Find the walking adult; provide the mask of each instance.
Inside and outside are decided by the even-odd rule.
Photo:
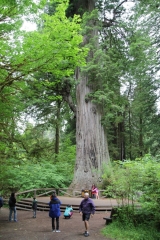
[[[12,215],[14,212],[14,221],[17,222],[17,217],[16,204],[16,200],[15,193],[11,193],[11,195],[9,199],[9,211],[10,209],[9,214],[9,220],[11,223],[12,219]]]
[[[59,227],[59,218],[61,214],[60,208],[61,202],[57,197],[56,192],[53,192],[51,199],[51,201],[49,203],[50,210],[49,213],[49,217],[53,218],[52,219],[52,231],[55,232],[60,232]]]
[[[1,195],[0,198],[0,210],[3,205],[3,199]]]
[[[89,222],[90,216],[94,217],[93,216],[95,212],[95,206],[93,200],[89,198],[89,193],[85,193],[84,196],[84,198],[81,202],[79,208],[79,212],[81,216],[82,214],[82,221],[84,221],[85,229],[84,236],[87,237],[89,236]]]

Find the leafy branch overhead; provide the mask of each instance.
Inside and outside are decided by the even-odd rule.
[[[74,69],[78,66],[82,66],[85,65],[85,59],[88,49],[86,48],[82,48],[79,46],[83,39],[80,33],[80,19],[77,15],[72,19],[67,19],[65,15],[65,11],[67,4],[63,3],[59,4],[54,15],[50,16],[46,14],[42,14],[42,21],[43,27],[38,31],[31,32],[22,34],[24,35],[16,39],[12,39],[8,45],[3,42],[2,57],[2,64],[1,62],[2,70],[1,74],[2,76],[0,83],[0,92],[7,86],[11,85],[15,80],[19,81],[23,78],[38,71],[45,72],[50,72],[55,76],[59,78],[65,77],[69,76],[74,73]],[[7,50],[8,54],[4,55]]]

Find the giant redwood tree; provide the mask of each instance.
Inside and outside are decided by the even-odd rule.
[[[94,87],[94,83],[92,83],[90,78],[87,73],[79,68],[77,68],[76,73],[76,79],[77,83],[76,88],[76,145],[77,149],[76,154],[76,160],[74,177],[73,181],[71,185],[72,188],[79,188],[81,189],[90,188],[92,183],[97,183],[101,176],[103,165],[109,163],[109,155],[106,135],[105,131],[101,122],[102,120],[101,109],[91,101],[88,97],[92,91]],[[89,44],[88,35],[93,39],[93,49],[89,51],[88,58],[88,62],[93,56],[98,47],[98,32],[94,26],[95,22],[92,20],[88,21],[89,31],[85,37],[84,35],[84,44]],[[72,9],[74,9],[75,13],[78,13],[80,8],[85,12],[92,12],[95,8],[95,1],[91,0],[87,1],[83,0],[84,1],[69,1],[72,2]]]

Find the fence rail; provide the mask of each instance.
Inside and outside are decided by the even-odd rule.
[[[74,190],[70,188],[57,188],[59,189],[53,188],[40,188],[38,189],[32,189],[20,192],[18,192],[16,193],[16,197],[22,195],[27,195],[28,193],[32,193],[32,196],[36,197],[40,197],[45,196],[50,194],[51,195],[53,191],[57,191],[56,192],[58,196],[60,195],[64,195],[70,197],[81,197],[82,195],[82,191],[90,191],[92,190],[88,190],[74,189]],[[99,190],[99,197],[104,198],[106,197],[102,195],[105,190]],[[5,200],[7,200],[6,198]],[[41,193],[38,193],[39,192]]]

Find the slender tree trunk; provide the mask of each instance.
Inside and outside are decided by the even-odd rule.
[[[143,156],[143,129],[142,131],[143,127],[143,121],[141,115],[139,121],[140,126],[139,129],[139,155],[142,156]]]
[[[58,154],[59,152],[59,147],[60,135],[59,137],[60,133],[60,125],[59,127],[60,123],[60,111],[61,103],[59,100],[57,103],[56,118],[56,122],[55,137],[55,154]]]
[[[120,122],[118,125],[118,133],[117,137],[119,141],[118,140],[119,144],[118,143],[119,147],[118,145],[119,152],[119,157],[121,158],[117,158],[123,161],[124,159],[124,154],[125,156],[124,151],[124,122]]]
[[[131,160],[132,158],[132,135],[131,130],[132,132],[131,121],[131,116],[130,105],[129,108],[129,114],[128,112],[129,116],[129,156]]]
[[[125,137],[125,113],[124,111],[123,118],[123,126],[122,127],[123,131],[122,129],[123,135],[123,147],[122,145],[123,153],[123,160],[126,159],[126,150]]]

